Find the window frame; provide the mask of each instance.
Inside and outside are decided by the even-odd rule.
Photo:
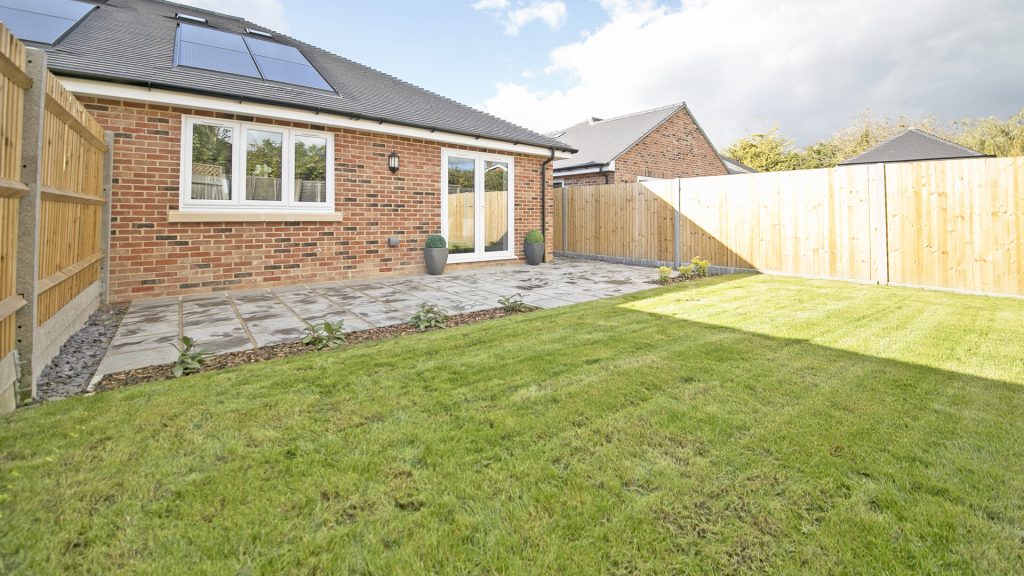
[[[459,149],[443,148],[440,165],[441,179],[441,232],[446,241],[449,242],[448,201],[448,163],[450,157],[473,159],[475,168],[474,185],[474,205],[477,204],[475,195],[480,192],[486,199],[485,182],[485,165],[487,161],[506,163],[508,172],[508,212],[507,216],[508,250],[487,252],[485,243],[478,239],[485,234],[483,219],[474,213],[474,237],[476,244],[474,252],[468,253],[450,254],[448,260],[453,263],[511,259],[516,257],[515,202],[515,158],[511,156]]]
[[[328,213],[335,212],[334,136],[331,132],[258,123],[232,121],[202,116],[183,116],[180,158],[179,209],[183,212],[239,212],[270,213],[281,212]],[[231,200],[192,199],[192,147],[194,128],[197,124],[229,128],[233,129],[232,148]],[[246,200],[246,184],[247,134],[251,130],[275,132],[283,134],[282,183],[282,201]],[[294,148],[296,136],[322,138],[326,140],[325,202],[300,202],[295,199],[294,170],[295,156]]]

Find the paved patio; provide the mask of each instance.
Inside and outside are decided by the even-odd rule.
[[[511,266],[452,272],[439,276],[405,276],[275,288],[134,301],[130,306],[96,374],[100,375],[175,361],[175,345],[183,334],[199,341],[200,348],[217,354],[301,340],[308,324],[342,320],[347,332],[407,322],[422,303],[436,304],[450,314],[495,308],[499,297],[520,293],[526,303],[546,309],[653,288],[647,282],[657,276],[653,269],[590,261],[559,260],[552,264],[537,266]]]

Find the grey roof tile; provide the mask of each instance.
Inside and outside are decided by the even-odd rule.
[[[685,107],[685,102],[610,119],[592,118],[563,130],[547,134],[576,148],[577,152],[567,159],[554,161],[554,170],[561,170],[594,165],[607,164],[624,152],[679,110]]]
[[[758,173],[759,171],[731,157],[723,155],[719,155],[728,170],[729,174],[741,174]]]
[[[107,0],[48,51],[48,65],[56,74],[226,96],[245,100],[360,117],[454,133],[570,151],[572,147],[558,140],[513,124],[354,62],[240,18],[158,0]],[[175,33],[180,21],[175,18],[176,11],[206,18],[211,28],[244,35],[247,28],[271,32],[274,41],[298,48],[337,93],[265,81],[260,79],[177,66],[174,62]]]
[[[980,157],[985,157],[985,154],[948,141],[916,128],[911,128],[901,134],[889,140],[879,144],[854,157],[839,163],[839,165],[847,165],[946,159]]]

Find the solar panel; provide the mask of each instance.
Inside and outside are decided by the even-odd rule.
[[[255,38],[245,38],[245,42],[257,63],[264,78],[268,80],[309,87],[325,90],[334,90],[330,86],[302,54],[299,50],[294,47],[284,45]]]
[[[23,40],[48,44],[53,44],[96,6],[70,0],[0,0],[0,18],[15,35]]]
[[[227,49],[243,52],[249,52],[242,38],[237,35],[209,28],[185,24],[179,25],[179,33],[181,41]]]
[[[261,76],[242,38],[236,35],[207,28],[183,24],[179,26],[176,56],[178,65],[258,78]]]
[[[309,66],[308,62],[298,49],[288,46],[255,38],[246,38],[245,41],[253,55],[273,58]]]
[[[176,55],[178,65],[240,75],[330,91],[334,90],[296,48],[256,38],[246,37],[210,28],[186,24],[179,24]]]
[[[255,59],[264,78],[268,80],[303,86],[324,90],[334,90],[310,64],[299,64],[256,55]]]

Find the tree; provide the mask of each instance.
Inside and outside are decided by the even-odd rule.
[[[792,141],[779,134],[777,127],[766,133],[757,133],[739,139],[726,150],[727,154],[752,167],[762,171],[772,171],[832,167],[902,133],[909,128],[915,127],[950,141],[993,156],[1024,156],[1024,107],[1005,121],[993,117],[983,118],[965,118],[945,125],[932,116],[913,117],[902,115],[895,118],[877,116],[870,110],[865,110],[848,126],[837,130],[827,138],[812,144],[801,150],[795,148]]]
[[[729,156],[748,166],[760,171],[771,171],[792,170],[800,167],[800,155],[794,150],[793,141],[781,136],[777,126],[766,132],[753,134],[749,136],[738,140],[725,151]]]
[[[956,142],[960,144],[987,154],[997,156],[1024,156],[1024,106],[1018,112],[1005,121],[1001,121],[993,117],[978,119],[967,118],[953,123],[960,135]]]

